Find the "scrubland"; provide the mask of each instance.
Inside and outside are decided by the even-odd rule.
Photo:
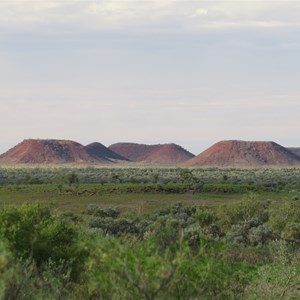
[[[0,298],[5,299],[300,299],[300,169],[220,169],[140,168],[52,167],[9,168],[1,167],[0,175]]]

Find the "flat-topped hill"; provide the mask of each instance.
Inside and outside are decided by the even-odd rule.
[[[243,167],[274,166],[287,166],[300,165],[300,158],[295,154],[278,144],[274,142],[241,141],[235,140],[227,140],[225,141],[221,141],[215,144],[194,158],[188,161],[187,164],[191,166],[234,166]]]
[[[90,145],[86,147],[76,142],[68,140],[40,139],[28,139],[23,141],[0,156],[0,163],[7,164],[44,164],[77,163],[110,163],[112,156],[119,156],[116,154],[112,154],[112,151],[103,146],[104,147]],[[100,149],[100,148],[102,148],[102,155]]]
[[[219,167],[226,166],[233,167],[288,166],[300,167],[300,148],[286,148],[274,142],[227,140],[218,142],[197,156],[195,156],[180,146],[173,143],[167,144],[159,144],[151,145],[132,143],[118,143],[107,147],[97,142],[85,146],[72,140],[43,139],[26,139],[0,156],[0,164],[62,164],[66,163],[79,164],[95,164],[130,163],[162,165],[195,166],[215,166]]]
[[[172,143],[170,144],[161,144],[151,145],[132,143],[117,143],[109,146],[109,150],[110,149],[122,156],[134,162],[141,162],[157,164],[175,164],[184,162],[194,157],[194,155],[186,150],[180,146]]]

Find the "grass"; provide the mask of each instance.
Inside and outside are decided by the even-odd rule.
[[[12,205],[20,205],[26,203],[41,203],[49,205],[55,210],[62,212],[69,212],[80,213],[85,210],[88,205],[92,203],[106,207],[111,206],[119,208],[123,212],[131,212],[139,214],[146,214],[162,208],[167,207],[177,202],[181,202],[185,205],[207,206],[214,208],[220,205],[231,203],[240,200],[248,194],[246,193],[194,193],[183,193],[179,194],[175,193],[170,194],[166,193],[143,193],[139,192],[135,193],[125,193],[120,190],[111,188],[115,185],[104,186],[99,184],[80,185],[80,188],[76,189],[65,186],[60,190],[56,184],[49,184],[45,185],[7,185],[0,187],[0,207]],[[281,200],[284,198],[293,196],[284,192],[260,192],[255,196],[261,199]]]

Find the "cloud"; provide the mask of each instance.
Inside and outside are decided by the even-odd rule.
[[[207,9],[199,8],[195,10],[195,12],[190,16],[193,17],[197,17],[207,15],[208,11]]]
[[[140,1],[127,0],[117,1],[110,0],[88,1],[79,0],[65,1],[51,0],[37,1],[25,0],[19,1],[1,0],[0,5],[0,24],[2,28],[12,28],[17,29],[45,27],[50,28],[78,28],[84,30],[107,30],[116,29],[121,30],[125,28],[136,31],[143,30],[163,30],[167,29],[177,30],[221,29],[241,27],[267,27],[271,28],[278,27],[300,27],[300,3],[296,1],[289,1],[283,0],[275,1],[201,1],[201,8],[197,1],[180,1],[162,0]]]

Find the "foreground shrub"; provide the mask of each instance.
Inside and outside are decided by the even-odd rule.
[[[137,244],[135,240],[119,240],[110,238],[101,241],[92,252],[88,266],[88,288],[86,297],[97,299],[228,299],[240,299],[247,281],[243,268],[231,264],[216,257],[217,250],[203,245],[197,255],[193,255],[187,244],[178,242],[173,251],[165,250],[162,254],[157,248],[155,239],[149,239]]]
[[[3,299],[4,297],[7,284],[9,282],[13,279],[14,269],[13,257],[11,252],[9,251],[7,246],[4,242],[0,240],[0,299]]]
[[[34,299],[72,299],[73,297],[72,288],[74,284],[71,279],[70,272],[71,274],[71,268],[69,268],[68,264],[63,261],[60,264],[54,263],[50,260],[41,267],[37,267],[34,261],[28,260],[19,260],[15,262],[11,278],[5,282],[3,298],[0,299],[19,299],[23,300]]]
[[[10,250],[17,258],[33,260],[39,267],[50,260],[54,263],[61,264],[61,261],[72,262],[73,274],[75,276],[84,259],[86,252],[79,242],[80,240],[80,230],[72,223],[66,219],[62,219],[52,214],[48,208],[37,205],[24,205],[20,207],[11,207],[0,210],[0,237],[5,240]]]
[[[269,246],[269,249],[272,260],[271,264],[266,264],[259,267],[253,279],[253,281],[248,287],[246,291],[247,299],[299,299],[300,277],[300,267],[299,254],[293,252],[289,244],[281,240],[272,242]]]

